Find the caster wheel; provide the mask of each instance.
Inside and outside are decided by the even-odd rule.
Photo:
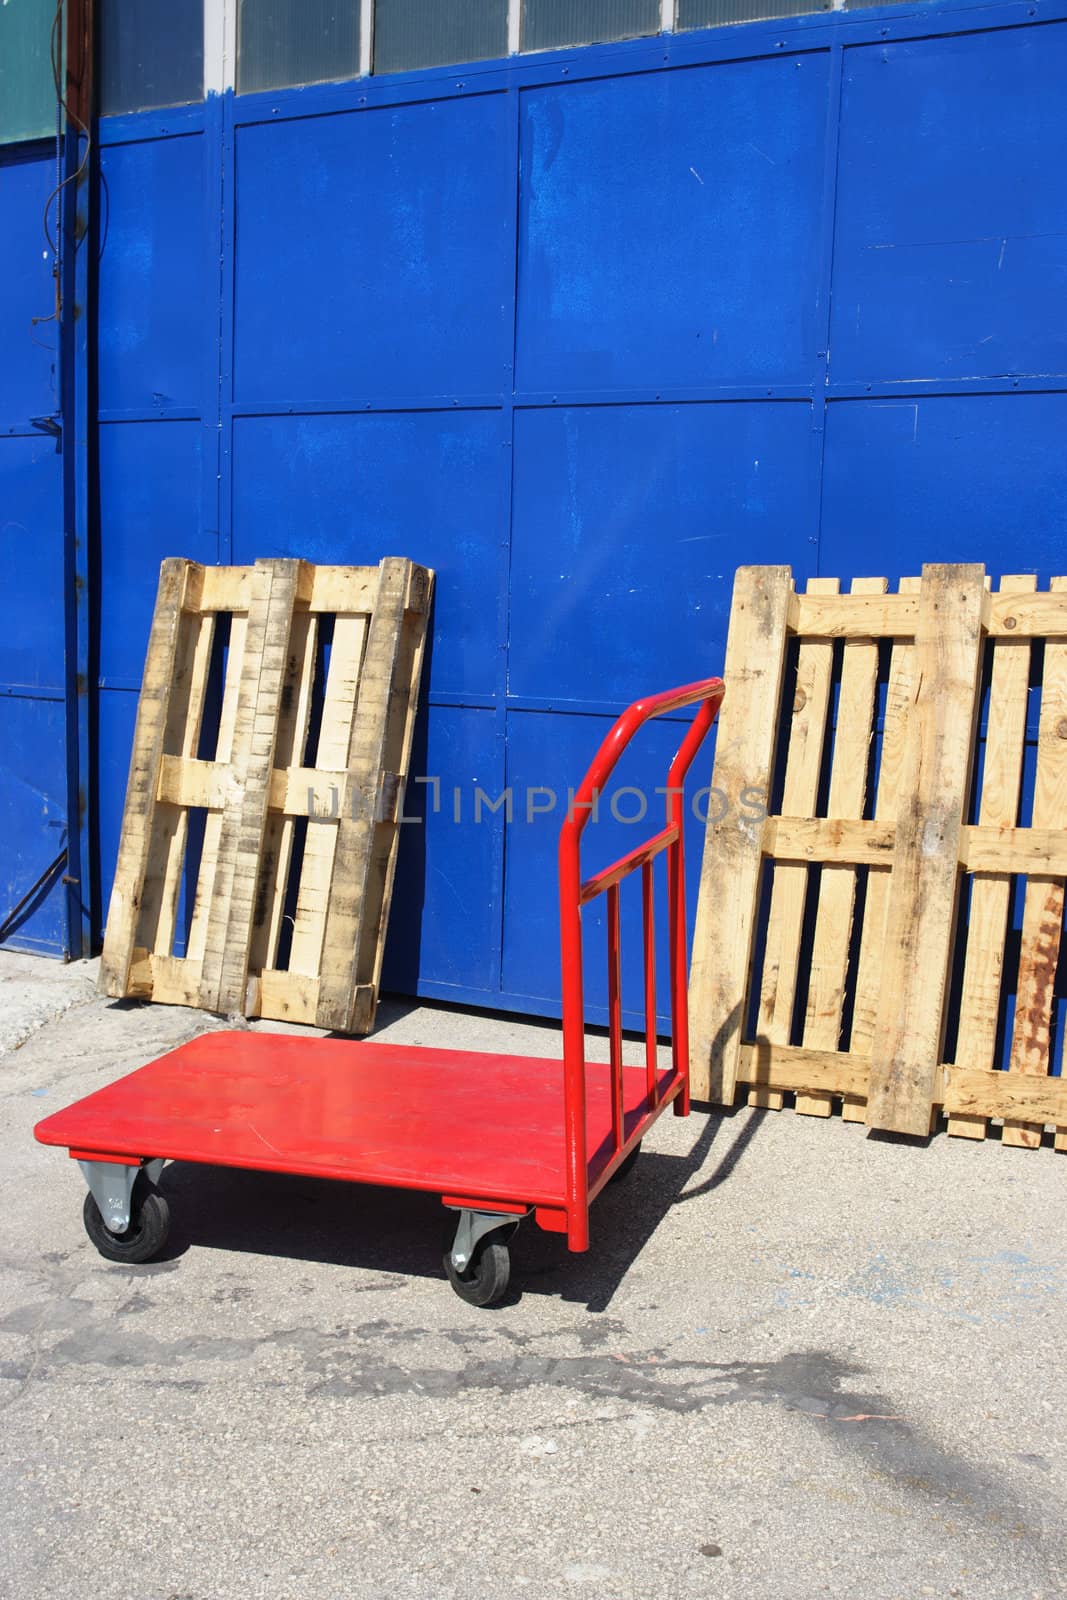
[[[612,1184],[623,1181],[630,1175],[636,1165],[641,1152],[641,1146],[639,1142],[613,1174],[608,1183]]]
[[[105,1224],[96,1201],[91,1193],[86,1195],[83,1213],[84,1224],[89,1238],[102,1256],[113,1262],[132,1264],[148,1262],[162,1250],[169,1232],[170,1218],[167,1200],[140,1179],[134,1191],[129,1227],[123,1233],[114,1233]]]
[[[444,1255],[445,1272],[454,1291],[467,1303],[481,1307],[492,1305],[500,1301],[507,1291],[510,1273],[510,1254],[507,1244],[494,1239],[493,1235],[487,1235],[476,1245],[471,1261],[461,1274],[453,1264],[450,1252]]]

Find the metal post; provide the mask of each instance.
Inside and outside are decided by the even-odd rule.
[[[642,866],[642,923],[644,966],[646,1082],[647,1106],[650,1112],[658,1105],[658,1070],[657,1047],[654,896],[653,861],[649,860]]]
[[[64,92],[66,107],[62,141],[64,185],[60,194],[62,249],[60,320],[61,407],[64,517],[64,591],[67,803],[67,869],[63,879],[67,892],[67,954],[74,959],[90,956],[92,935],[90,816],[90,335],[91,143],[93,38],[91,0],[67,0],[66,61]]]

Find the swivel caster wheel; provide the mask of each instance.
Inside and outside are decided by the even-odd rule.
[[[170,1216],[168,1203],[142,1173],[138,1175],[129,1198],[128,1219],[125,1226],[113,1226],[105,1217],[92,1190],[86,1195],[83,1210],[83,1220],[88,1237],[102,1256],[109,1261],[125,1264],[138,1264],[153,1260],[162,1250],[169,1234]]]
[[[510,1277],[510,1254],[508,1242],[520,1218],[502,1218],[500,1213],[484,1213],[461,1209],[454,1244],[443,1260],[446,1276],[456,1294],[469,1304],[480,1307],[495,1305],[503,1299],[508,1289]]]
[[[499,1302],[506,1293],[510,1277],[510,1252],[507,1244],[498,1241],[489,1236],[477,1245],[468,1266],[461,1271],[454,1265],[449,1252],[444,1257],[445,1270],[452,1288],[467,1303],[480,1307],[490,1306]]]

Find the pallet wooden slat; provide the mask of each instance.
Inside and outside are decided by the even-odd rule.
[[[379,989],[385,946],[385,925],[394,885],[407,774],[410,768],[417,709],[410,697],[406,703],[393,692],[389,701],[385,742],[376,809],[376,843],[356,964],[351,1026],[354,1032],[367,1032],[373,1019],[373,1005]],[[417,682],[421,676],[426,645],[426,628],[418,623],[429,602],[429,588],[418,570],[410,575],[398,657],[404,678]]]
[[[869,1081],[870,1063],[849,1053],[800,1047],[772,1045],[768,1040],[741,1046],[738,1076],[742,1083],[774,1085],[770,1092],[791,1092],[833,1096],[844,1095],[857,1099],[866,1096]]]
[[[968,1068],[989,1070],[993,1068],[1012,880],[1008,872],[976,873],[971,888],[968,935],[955,1059]],[[1022,778],[1031,647],[1029,639],[1000,638],[994,643],[984,765],[978,821],[980,827],[1014,828],[1017,818]],[[949,1116],[948,1131],[952,1136],[984,1138],[987,1119],[958,1114]],[[1025,594],[1037,588],[1033,575],[1007,575],[1001,579],[1000,594]]]
[[[116,870],[109,904],[108,928],[114,930],[111,940],[105,939],[99,977],[100,992],[116,998],[126,994],[140,916],[156,808],[157,767],[163,748],[178,655],[182,606],[192,563],[170,558],[162,564],[137,713]]]
[[[790,609],[789,628],[799,636],[914,638],[921,616],[919,599],[901,588],[897,595],[869,595],[859,604],[851,604],[851,596],[836,600],[823,596],[795,595]],[[991,637],[1007,636],[1012,638],[1035,637],[1067,638],[1067,596],[1054,590],[1021,596],[1011,591],[990,594],[983,608],[983,625]]]
[[[929,564],[923,570],[916,644],[917,686],[905,744],[901,784],[907,802],[899,816],[890,889],[881,995],[876,1015],[866,1121],[869,1127],[920,1135],[929,1132],[934,1077],[938,1063],[956,903],[960,827],[966,802],[980,654],[984,575],[981,567]]]
[[[915,693],[916,656],[914,639],[897,639],[893,643],[886,693],[881,752],[876,787],[873,827],[891,826],[893,843],[901,793],[900,783],[908,719]],[[863,928],[861,933],[850,1043],[852,1052],[869,1056],[873,1043],[875,1018],[881,986],[881,966],[887,919],[891,855],[883,870],[868,871]],[[918,596],[922,581],[917,577],[903,577],[897,589],[902,595]],[[866,1111],[848,1103],[843,1112],[847,1120],[863,1120]]]
[[[800,945],[809,874],[805,865],[783,860],[775,866],[764,949],[760,1006],[755,1037],[772,1045],[788,1044],[792,1027],[800,957]],[[782,810],[785,815],[806,815],[815,808],[822,765],[832,680],[833,645],[831,640],[811,639],[800,643],[782,798]],[[783,1092],[755,1086],[749,1091],[749,1104],[779,1110],[783,1103]],[[807,594],[837,593],[838,579],[814,579],[807,584]]]
[[[379,592],[368,630],[357,714],[353,722],[347,764],[352,804],[341,814],[336,832],[336,872],[339,882],[328,904],[318,1012],[320,1026],[364,1032],[367,1019],[354,1017],[352,1010],[361,981],[375,981],[377,939],[373,928],[390,886],[397,838],[397,818],[379,816],[380,774],[392,770],[390,759],[399,764],[410,748],[408,705],[399,703],[393,689],[397,660],[403,660],[409,673],[421,659],[420,631],[411,621],[422,617],[426,599],[423,585],[413,580],[406,563],[388,560],[382,563]],[[372,944],[369,972],[367,937]]]
[[[163,805],[157,806],[157,823],[161,836],[149,845],[149,861],[165,857],[162,870],[147,873],[140,917],[145,937],[156,952],[165,953],[171,950],[176,930],[182,873],[188,836],[188,811],[184,808],[171,809]],[[215,634],[215,616],[206,615],[195,618],[190,626],[182,630],[164,746],[176,743],[184,758],[191,758],[197,749],[206,704]],[[161,789],[157,789],[157,802],[166,799]]]
[[[199,871],[196,883],[193,913],[186,942],[186,960],[199,966],[203,959],[218,858],[222,819],[221,808],[206,817],[202,845]],[[225,675],[213,761],[230,770],[245,649],[247,615],[236,613],[232,616],[226,660]],[[105,946],[110,928],[105,935]]]
[[[895,822],[783,817],[767,818],[763,839],[765,853],[781,862],[866,865],[889,870],[897,837]],[[1060,828],[1001,827],[986,825],[964,825],[960,831],[960,868],[974,874],[1016,874],[1055,877],[1067,875],[1067,830]]]
[[[329,770],[343,772],[347,769],[349,737],[358,694],[367,632],[367,618],[357,615],[338,618],[335,626],[329,671],[325,686],[316,764]],[[289,970],[310,975],[319,974],[326,928],[326,917],[332,886],[338,830],[318,817],[308,827],[305,841],[303,867],[295,908]]]
[[[410,749],[434,575],[404,559],[388,558],[376,568],[317,568],[295,560],[262,561],[252,568],[203,569],[186,562],[165,562],[142,694],[120,864],[105,941],[100,986],[161,1001],[309,1023],[319,1022],[325,992],[329,1014],[364,1032],[373,1022],[396,850],[396,834]],[[173,953],[179,886],[189,835],[189,813],[197,808],[206,814],[184,957]],[[220,657],[220,614],[230,612],[229,637],[213,751],[202,749],[213,657]],[[372,832],[357,884],[337,845],[346,822],[360,815],[369,795]],[[332,900],[344,897],[353,939],[348,966],[329,947]],[[320,709],[316,710],[325,618],[333,612],[330,663]],[[379,742],[355,739],[361,721],[386,730]],[[289,951],[283,950],[289,903],[295,910]],[[302,858],[296,849],[297,827],[307,827]],[[368,640],[380,640],[368,675]],[[315,746],[314,766],[304,765],[309,741]]]
[[[952,1065],[945,1067],[944,1107],[951,1116],[974,1115],[983,1120],[989,1117],[1005,1118],[1005,1132],[1017,1124],[1011,1119],[1028,1118],[1021,1126],[1028,1131],[1051,1123],[1058,1129],[1067,1128],[1067,1080],[1059,1077],[1012,1072],[971,1070]]]
[[[1046,1074],[1049,1053],[1052,1012],[1064,914],[1064,880],[1060,877],[1029,876],[1025,892],[1016,1005],[1009,1064],[1010,1073]],[[1048,828],[1065,821],[1067,786],[1067,642],[1046,642],[1043,668],[1032,823],[1035,828]],[[1009,1119],[1001,1135],[1006,1145],[1033,1147],[1040,1143],[1041,1127]],[[1052,591],[1067,592],[1067,577],[1052,579]]]
[[[744,1019],[747,974],[753,946],[762,861],[762,821],[743,811],[739,804],[742,788],[757,788],[769,795],[776,739],[776,717],[785,663],[792,578],[788,567],[742,567],[736,574],[724,672],[730,687],[718,720],[713,785],[727,796],[729,804],[721,817],[709,822],[710,847],[705,850],[698,896],[689,988],[692,1093],[699,1098],[733,1101]]]
[[[262,842],[282,683],[297,582],[297,562],[280,561],[257,563],[250,603],[233,734],[232,760],[236,778],[233,801],[222,812],[201,969],[200,1003],[205,1010],[242,1011],[255,885]]]
[[[853,865],[827,864],[822,871],[808,991],[803,1043],[807,1048],[837,1050],[841,1034],[857,875]],[[844,643],[838,709],[837,728],[832,757],[828,810],[830,819],[859,820],[864,810],[878,668],[878,647],[874,639],[849,638]],[[829,1116],[833,1107],[830,1094],[805,1092],[797,1095],[796,1110],[803,1114]],[[856,579],[851,586],[850,595],[883,594],[889,586],[885,578]]]
[[[275,769],[272,774],[268,802],[271,811],[265,829],[249,963],[253,974],[274,968],[279,950],[297,817],[304,814],[300,806],[301,790],[310,809],[317,773],[302,766],[310,726],[319,634],[317,617],[310,613],[294,615],[278,731]]]
[[[379,580],[378,567],[346,567],[301,563],[295,602],[297,607],[315,613],[352,614],[369,614],[373,607]],[[201,567],[188,595],[185,610],[202,612],[247,612],[251,603],[254,585],[255,567]]]

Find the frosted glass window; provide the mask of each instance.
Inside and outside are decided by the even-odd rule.
[[[55,0],[0,0],[0,142],[54,136],[56,131],[56,101],[50,56],[50,32],[55,13]]]
[[[507,0],[375,0],[374,72],[386,73],[507,56]]]
[[[108,114],[171,106],[203,98],[203,0],[100,0],[98,9],[100,110]]]
[[[804,3],[800,0],[678,0],[677,28],[681,30],[748,21],[792,16],[831,9],[829,0]],[[884,0],[869,0],[871,4],[884,3]]]
[[[240,0],[238,16],[237,91],[245,92],[357,77],[359,72],[360,44],[360,0]]]
[[[659,31],[661,16],[660,0],[523,0],[521,48],[525,51],[544,50],[653,34]]]

